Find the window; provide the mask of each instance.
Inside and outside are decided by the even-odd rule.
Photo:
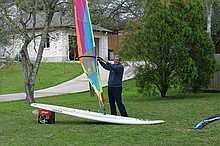
[[[69,36],[69,58],[71,61],[74,60],[78,60],[78,53],[77,40],[76,36],[70,35]]]
[[[46,41],[44,45],[44,48],[49,48],[50,46],[50,36],[48,35],[46,39]]]

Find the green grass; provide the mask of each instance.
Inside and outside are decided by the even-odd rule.
[[[39,71],[36,79],[35,86],[35,90],[43,89],[49,87],[56,85],[74,78],[78,76],[83,72],[80,64],[78,63],[41,63]],[[1,73],[0,78],[0,94],[16,93],[23,92],[24,92],[24,81],[23,77],[22,64],[20,63],[5,63],[6,65],[7,66],[0,70]]]
[[[220,94],[189,94],[167,99],[162,99],[158,96],[146,97],[138,94],[133,80],[124,82],[123,87],[123,100],[130,117],[134,117],[154,119],[162,119],[167,122],[163,124],[153,125],[126,125],[108,124],[69,116],[61,114],[56,114],[56,120],[55,124],[37,124],[37,116],[31,113],[34,108],[24,104],[24,101],[17,101],[0,103],[0,130],[1,128],[0,137],[1,146],[10,145],[10,146],[31,145],[33,146],[46,145],[52,146],[57,145],[101,145],[114,145],[112,146],[125,145],[133,146],[140,145],[181,145],[185,146],[192,145],[220,145],[220,132],[219,134],[220,120],[209,124],[201,130],[189,130],[194,124],[205,118],[220,113]],[[36,101],[40,103],[52,104],[88,110],[97,111],[99,108],[96,97],[89,97],[89,92],[84,93],[70,94],[51,97],[37,98]],[[106,97],[107,97],[106,87],[104,91]],[[107,109],[109,114],[109,106],[107,103]]]

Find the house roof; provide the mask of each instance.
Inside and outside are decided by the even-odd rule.
[[[73,17],[68,15],[61,15],[61,13],[57,12],[56,12],[53,17],[51,24],[50,28],[51,26],[52,28],[59,27],[65,27],[74,28],[76,27],[75,22]],[[44,25],[45,15],[43,12],[42,13],[38,13],[36,16],[36,24],[35,28],[38,29],[42,29]],[[96,25],[92,25],[93,29],[93,30],[97,31],[106,32],[114,32],[110,30]],[[32,29],[33,21],[32,19],[28,25],[27,29]]]

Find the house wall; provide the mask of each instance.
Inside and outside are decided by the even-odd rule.
[[[94,37],[99,39],[99,56],[106,60],[108,60],[108,35],[101,35],[103,34],[99,32],[95,32],[94,35]]]
[[[113,50],[122,49],[122,45],[123,47],[122,42],[123,35],[117,35],[119,34],[115,35],[109,35],[108,42],[110,43],[108,45],[109,49]]]
[[[50,33],[50,47],[44,49],[42,61],[45,62],[64,62],[69,61],[69,40],[68,36],[71,35],[75,35],[74,31],[73,30],[68,28],[69,29],[61,29]],[[95,38],[98,38],[99,40],[99,48],[100,46],[99,52],[100,56],[101,56],[106,59],[108,58],[108,37],[107,35],[103,35],[102,32],[95,32],[94,34]],[[15,58],[16,54],[19,54],[19,52],[22,46],[22,41],[20,37],[18,35],[17,37],[12,39],[12,45],[6,47],[6,49],[11,53],[7,53],[7,56],[12,60]],[[35,39],[35,43],[33,41],[29,44],[28,49],[29,55],[31,60],[34,61],[36,60],[38,47],[40,42],[40,37],[39,37]],[[34,43],[35,45],[35,48],[37,49],[34,49]]]
[[[68,36],[65,30],[61,30],[59,31],[53,32],[49,34],[50,36],[50,47],[44,49],[42,61],[45,62],[64,62],[68,61],[68,47],[69,49],[68,42]],[[35,57],[31,59],[34,59],[36,58],[36,54],[34,55]]]
[[[114,54],[115,56],[114,51],[115,50],[123,49],[122,48],[123,45],[122,42],[123,35],[117,34],[111,34],[113,35],[109,35],[108,40],[109,55],[109,59],[112,60],[114,59]]]

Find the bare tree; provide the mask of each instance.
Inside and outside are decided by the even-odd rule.
[[[60,10],[59,7],[62,3],[67,3],[59,0],[24,0],[26,1],[20,0],[16,0],[8,3],[1,4],[1,8],[2,10],[1,12],[5,19],[8,27],[10,28],[10,32],[15,34],[19,34],[21,37],[23,41],[22,46],[20,52],[22,59],[22,66],[23,70],[24,82],[26,94],[26,103],[30,104],[31,103],[35,102],[34,97],[34,87],[35,81],[40,65],[46,41],[49,36],[51,22],[53,17],[54,13]],[[36,37],[40,37],[40,43],[38,47],[38,49],[36,49],[37,55],[36,59],[33,63],[30,59],[29,53],[28,51],[28,47],[31,42],[35,40]],[[36,17],[38,13],[43,13],[45,17],[44,18],[42,32],[39,34],[35,34],[36,30],[35,28],[37,21],[36,22]],[[31,28],[31,34],[29,29]]]
[[[89,0],[91,16],[93,24],[100,25],[103,27],[114,30],[123,29],[128,19],[140,19],[143,17],[144,13],[144,1],[146,0]]]

